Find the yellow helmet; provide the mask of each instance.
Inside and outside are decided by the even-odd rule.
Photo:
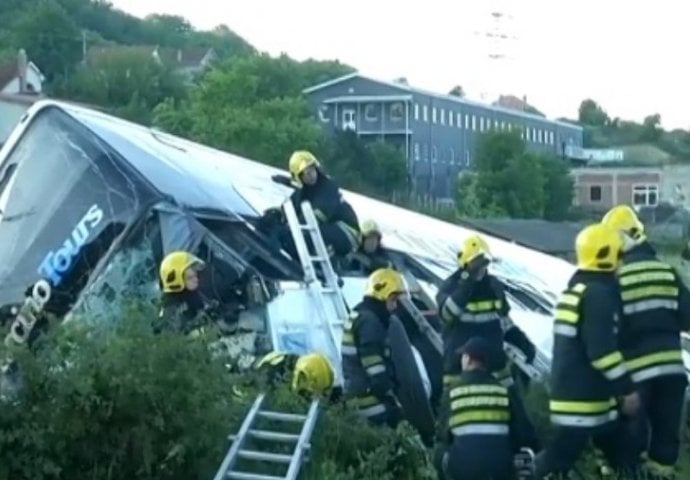
[[[326,356],[318,353],[312,353],[300,357],[297,361],[294,370],[292,382],[292,389],[296,392],[307,392],[311,394],[323,394],[332,388],[335,380],[335,374],[332,365]]]
[[[392,294],[405,294],[407,291],[407,285],[402,275],[393,269],[389,268],[382,268],[373,272],[368,279],[365,295],[385,302]]]
[[[319,163],[316,157],[311,152],[302,150],[303,151],[295,151],[291,156],[289,160],[289,169],[292,179],[298,186],[302,187],[300,176],[308,167],[313,165],[318,167]]]
[[[612,271],[616,269],[620,260],[620,256],[623,245],[621,235],[615,230],[604,224],[601,223],[588,226],[581,231],[577,236],[575,242],[578,269],[588,271]]]
[[[621,204],[609,210],[602,219],[602,223],[625,234],[635,241],[638,242],[645,240],[644,226],[633,209],[627,205]]]
[[[381,237],[381,232],[377,223],[373,220],[370,219],[363,222],[360,227],[360,231],[363,238],[373,233],[377,234]]]
[[[458,255],[458,260],[460,267],[464,268],[473,260],[479,256],[482,255],[486,256],[489,261],[491,258],[491,253],[488,245],[484,238],[477,234],[475,234],[466,239],[461,250]]]
[[[203,268],[205,264],[202,260],[190,253],[183,251],[176,251],[167,255],[160,264],[159,274],[164,293],[180,292],[184,290],[185,286],[184,273],[191,267]]]

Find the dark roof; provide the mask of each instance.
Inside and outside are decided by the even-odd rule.
[[[545,253],[562,255],[574,252],[574,244],[575,238],[579,232],[585,225],[577,222],[553,222],[537,219],[469,219],[461,222],[466,226],[487,234],[507,240]]]
[[[11,64],[0,65],[0,89],[1,89],[8,85],[13,79],[17,77],[18,73],[16,63],[9,63]]]

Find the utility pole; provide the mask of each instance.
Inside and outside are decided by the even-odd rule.
[[[486,65],[486,76],[482,82],[483,88],[480,94],[483,101],[490,101],[497,100],[500,95],[515,87],[505,83],[514,78],[508,64],[514,59],[512,46],[513,48],[519,39],[514,30],[514,16],[509,9],[514,6],[514,2],[507,2],[503,0],[490,0],[486,2],[488,13],[483,18],[481,30],[473,32],[482,39],[480,49]]]

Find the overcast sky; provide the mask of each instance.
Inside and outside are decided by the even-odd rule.
[[[456,84],[462,85],[470,98],[493,100],[499,92],[526,95],[529,102],[551,117],[562,116],[575,117],[580,101],[588,97],[595,98],[613,116],[638,120],[651,113],[660,113],[665,128],[690,128],[690,70],[681,46],[690,44],[690,30],[687,26],[690,2],[680,0],[372,0],[110,0],[115,6],[140,17],[154,12],[185,16],[196,28],[209,29],[220,23],[224,23],[260,50],[276,55],[284,51],[294,58],[338,59],[359,69],[361,73],[387,80],[403,76],[413,85],[445,93]],[[500,23],[501,34],[515,38],[509,42],[493,42],[484,35],[498,28],[491,15],[492,10],[506,13]],[[490,53],[504,53],[509,59],[497,62],[487,59]]]

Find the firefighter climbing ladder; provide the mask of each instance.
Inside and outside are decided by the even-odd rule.
[[[332,351],[336,356],[334,366],[340,364],[340,343],[336,338],[334,326],[342,326],[348,317],[348,310],[338,284],[338,279],[330,261],[329,255],[320,232],[314,212],[309,202],[302,202],[301,207],[305,224],[300,223],[292,201],[288,200],[282,205],[287,219],[303,269],[307,286],[317,308],[322,322],[331,343]],[[311,255],[306,238],[309,238],[316,252],[315,256]],[[323,285],[317,275],[319,267],[323,275]],[[332,309],[327,308],[329,303]]]
[[[296,480],[301,468],[306,461],[308,452],[311,447],[310,443],[318,415],[319,405],[318,400],[313,400],[306,415],[301,415],[275,411],[263,410],[262,406],[266,395],[262,393],[257,397],[242,424],[237,434],[229,437],[233,442],[213,480]],[[269,463],[287,465],[287,471],[284,476],[269,475],[261,473],[235,470],[236,464],[238,459],[252,460],[265,466]],[[249,438],[275,444],[296,444],[291,454],[271,453],[267,451],[252,450],[246,449],[246,442]],[[273,430],[264,430],[257,428],[258,419],[267,419],[275,422],[301,424],[301,429],[299,434]]]

